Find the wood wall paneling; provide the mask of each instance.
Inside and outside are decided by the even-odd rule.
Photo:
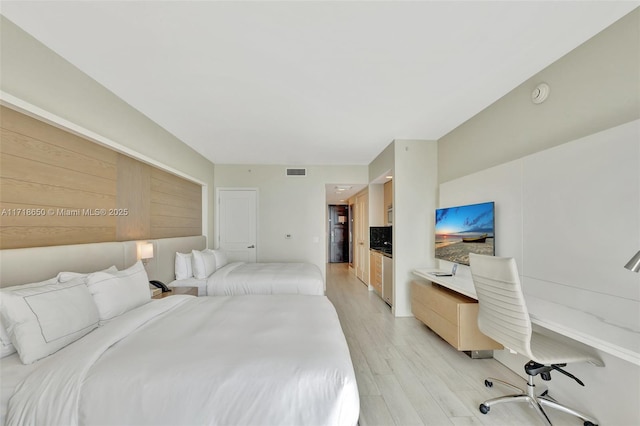
[[[86,139],[41,121],[5,107],[0,107],[0,118],[2,130],[3,129],[17,133],[67,149],[67,150],[79,153],[108,162],[115,164],[117,159],[117,152],[96,143],[91,142]]]
[[[93,176],[99,176],[104,178],[113,180],[116,175],[116,166],[113,160],[115,156],[115,152],[106,150],[94,154],[102,155],[98,158],[86,154],[72,150],[67,147],[63,147],[46,142],[41,141],[25,135],[2,129],[1,134],[3,148],[2,149],[3,153],[9,154],[20,157],[66,169],[73,170]]]
[[[115,241],[115,227],[81,227],[77,226],[69,227],[57,227],[53,226],[37,227],[32,226],[24,227],[9,227],[2,225],[0,228],[0,240],[2,243],[2,249],[34,247],[101,242]]]
[[[0,218],[0,248],[15,248],[91,242],[114,241],[116,221],[112,217],[88,214],[89,209],[115,209],[116,182],[115,152],[85,140],[10,109],[3,107],[0,111],[0,207],[2,214]]]
[[[117,208],[115,213],[117,217],[117,241],[123,241],[145,239],[150,237],[150,192],[151,166],[147,165],[127,156],[119,154],[117,164],[118,168],[117,195]]]
[[[178,177],[154,168],[151,173],[151,238],[167,238],[179,236],[201,235],[202,229],[202,193],[201,186],[185,180]]]
[[[184,236],[202,235],[202,207],[201,186],[116,152],[108,148],[8,108],[0,107],[0,249]]]

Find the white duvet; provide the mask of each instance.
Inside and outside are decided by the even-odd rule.
[[[234,262],[223,267],[210,276],[207,280],[207,296],[247,295],[252,294],[289,294],[324,295],[324,281],[320,270],[316,265],[308,263],[254,263]]]
[[[88,424],[135,425],[356,425],[359,412],[358,391],[347,345],[334,308],[324,296],[261,296],[206,298],[174,296],[152,302],[121,316],[46,359],[38,362],[38,367],[17,388],[8,405],[7,425],[63,425]]]

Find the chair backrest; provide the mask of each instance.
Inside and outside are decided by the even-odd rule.
[[[521,286],[516,263],[513,258],[508,258],[470,254],[470,262],[471,272],[479,303],[478,326],[481,331],[504,346],[532,359],[531,342],[532,327]]]

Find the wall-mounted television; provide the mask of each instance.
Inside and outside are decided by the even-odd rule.
[[[465,265],[469,265],[469,253],[489,255],[495,255],[495,234],[494,230],[495,220],[495,213],[494,202],[488,202],[477,204],[460,206],[437,209],[435,213],[435,258]]]

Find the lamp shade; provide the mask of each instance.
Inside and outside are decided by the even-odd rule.
[[[630,270],[634,272],[640,272],[640,251],[638,251],[629,261],[625,266],[625,268]]]
[[[150,259],[154,257],[153,245],[152,243],[140,243],[142,244],[138,244],[137,249],[138,253],[138,259],[143,259],[141,260]]]

